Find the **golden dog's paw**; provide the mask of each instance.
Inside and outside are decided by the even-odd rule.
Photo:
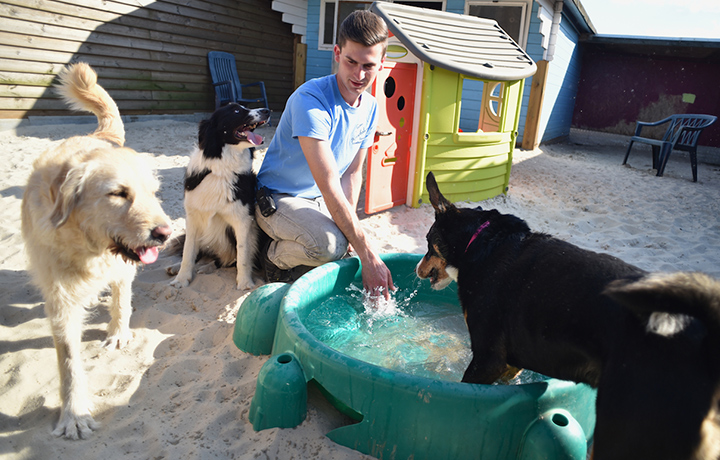
[[[74,440],[81,439],[88,439],[92,433],[100,427],[99,423],[95,421],[90,413],[78,414],[72,413],[69,411],[64,411],[58,424],[52,434],[57,437],[63,437]]]
[[[188,286],[190,284],[192,277],[185,276],[178,274],[178,276],[170,282],[170,285],[177,288],[184,288]]]
[[[181,265],[181,263],[177,263],[166,267],[166,273],[170,276],[176,276],[179,272]]]
[[[134,336],[133,332],[128,329],[115,332],[108,332],[108,336],[102,346],[107,349],[121,349],[128,345],[132,340]]]

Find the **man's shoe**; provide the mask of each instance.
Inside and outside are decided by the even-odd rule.
[[[270,239],[263,249],[262,258],[262,263],[266,282],[270,283],[273,282],[292,283],[309,271],[315,267],[300,265],[287,270],[281,269],[269,260],[267,254],[267,250],[271,241]]]

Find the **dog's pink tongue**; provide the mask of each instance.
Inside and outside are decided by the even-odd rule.
[[[245,133],[247,137],[248,141],[254,145],[261,145],[263,142],[263,138],[260,136],[251,131],[246,131]]]
[[[152,264],[157,260],[159,255],[159,251],[157,247],[149,247],[147,248],[142,248],[137,251],[138,256],[141,262],[145,264]]]

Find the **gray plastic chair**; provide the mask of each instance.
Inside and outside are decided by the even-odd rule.
[[[622,165],[626,164],[634,142],[646,143],[652,146],[653,154],[653,168],[657,170],[657,176],[662,176],[672,150],[679,150],[689,152],[693,177],[693,182],[697,182],[697,145],[699,136],[703,129],[711,125],[716,121],[717,117],[710,115],[684,114],[676,114],[659,121],[650,123],[637,121],[635,132],[631,139]],[[643,127],[659,126],[666,123],[670,123],[662,139],[658,140],[639,136]]]

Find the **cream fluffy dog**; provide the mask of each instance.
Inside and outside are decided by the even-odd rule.
[[[22,230],[33,280],[43,294],[46,313],[50,320],[59,365],[62,411],[54,435],[74,439],[87,437],[98,425],[93,419],[86,375],[81,357],[81,335],[88,308],[96,304],[98,294],[107,287],[111,288],[110,322],[105,347],[122,349],[132,338],[129,322],[131,311],[131,284],[135,275],[136,263],[152,264],[158,258],[158,247],[164,243],[171,233],[169,221],[155,195],[159,187],[158,179],[136,151],[123,147],[125,134],[117,106],[104,89],[97,85],[97,74],[86,64],[81,63],[64,68],[60,75],[59,92],[73,108],[92,112],[98,117],[98,128],[90,135],[72,137],[41,155],[36,161],[23,197],[22,210]]]

